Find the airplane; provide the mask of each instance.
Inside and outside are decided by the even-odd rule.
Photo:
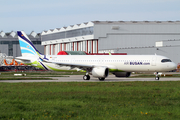
[[[14,58],[16,59],[16,60],[25,64],[28,65],[34,66],[42,69],[56,71],[65,70],[69,70],[86,71],[86,73],[83,77],[84,80],[90,80],[90,74],[94,77],[99,79],[100,81],[104,81],[106,77],[108,77],[109,73],[113,74],[117,77],[128,77],[130,76],[132,72],[156,72],[155,80],[159,80],[159,77],[158,72],[163,72],[170,71],[176,69],[176,64],[173,62],[168,58],[164,56],[158,55],[104,55],[44,55],[39,52],[25,33],[25,32],[21,31],[17,31],[20,47],[22,56]]]

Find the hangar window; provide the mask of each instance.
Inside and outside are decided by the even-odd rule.
[[[95,32],[94,31],[93,27],[85,27],[87,28],[83,28],[72,30],[62,32],[54,33],[40,36],[42,37],[42,41],[46,41],[58,39],[63,39],[68,38],[82,36],[91,35]]]
[[[87,27],[85,28],[78,29],[74,30],[71,30],[66,32],[66,38],[75,37],[79,36],[92,35],[93,33],[93,27]]]
[[[173,62],[169,59],[162,59],[161,61],[162,63],[167,62]]]

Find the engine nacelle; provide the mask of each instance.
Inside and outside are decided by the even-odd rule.
[[[92,69],[92,76],[98,78],[106,78],[107,77],[109,73],[109,69],[106,67],[96,67]]]
[[[115,73],[111,73],[113,74],[117,77],[130,77],[131,73],[132,72],[113,72]]]

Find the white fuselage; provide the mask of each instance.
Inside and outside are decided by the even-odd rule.
[[[162,62],[163,59],[170,59],[168,58],[163,56],[155,55],[47,55],[46,58],[48,58],[50,62],[60,63],[77,64],[84,65],[103,66],[107,67],[111,70],[116,70],[130,72],[135,72],[150,71],[157,72],[170,71],[176,69],[176,64],[172,62]],[[43,62],[43,64],[48,65],[46,66],[51,66],[51,68],[59,69],[63,70],[67,70],[72,69],[68,66],[60,66],[56,64]]]

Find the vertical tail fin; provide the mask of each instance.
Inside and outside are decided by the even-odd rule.
[[[31,41],[25,33],[26,32],[21,31],[17,31],[18,37],[19,42],[22,55],[23,56],[41,56],[42,55],[35,47]]]

